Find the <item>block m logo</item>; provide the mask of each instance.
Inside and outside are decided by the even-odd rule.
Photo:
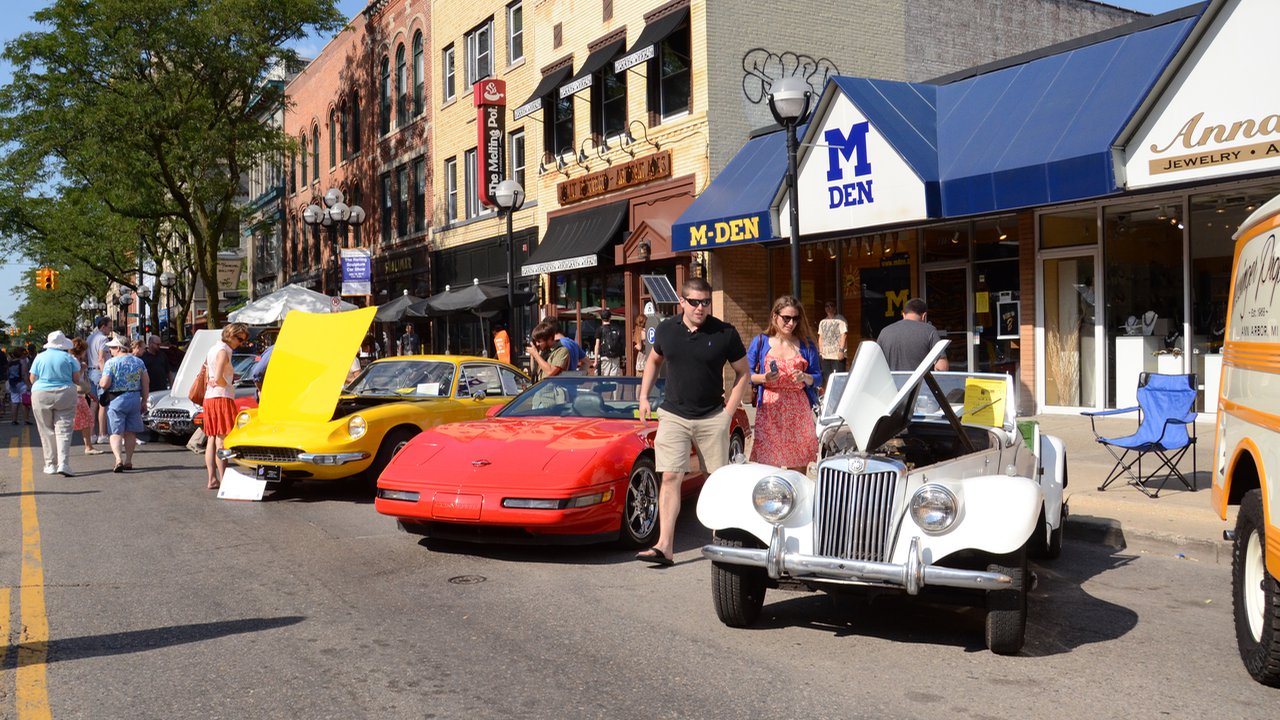
[[[853,167],[855,176],[863,176],[871,173],[871,166],[867,157],[867,137],[870,123],[866,121],[852,125],[847,136],[838,129],[829,129],[824,132],[824,138],[828,147],[829,165],[827,176],[827,182],[843,180],[843,165],[841,157],[847,162],[857,152],[857,160]]]

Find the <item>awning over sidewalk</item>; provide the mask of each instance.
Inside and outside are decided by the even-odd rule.
[[[617,241],[629,211],[629,202],[621,201],[550,218],[546,233],[521,269],[521,276],[529,276],[597,266],[600,252]]]
[[[785,132],[778,131],[750,139],[683,214],[672,228],[672,251],[701,250],[773,239],[770,205],[782,184],[787,165],[786,141]]]
[[[559,97],[564,98],[575,93],[592,86],[594,74],[606,66],[621,50],[625,44],[625,36],[598,48],[589,55],[575,76],[559,88]]]
[[[954,217],[1104,196],[1119,191],[1110,148],[1185,40],[1196,20],[1194,16],[1158,25],[938,87],[938,137],[944,216]]]

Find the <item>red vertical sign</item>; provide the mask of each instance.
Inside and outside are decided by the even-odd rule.
[[[506,103],[505,80],[489,78],[477,82],[473,87],[473,97],[477,112],[478,145],[476,154],[478,166],[477,170],[479,199],[482,204],[491,207],[497,207],[495,195],[498,184],[504,179],[503,154],[505,138],[505,109]]]

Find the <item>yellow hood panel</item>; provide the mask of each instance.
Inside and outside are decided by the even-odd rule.
[[[269,361],[257,418],[264,422],[324,422],[330,420],[361,342],[372,322],[377,307],[369,307],[340,313],[316,314],[294,311],[287,315]]]

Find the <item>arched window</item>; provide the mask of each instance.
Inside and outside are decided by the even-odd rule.
[[[361,122],[361,112],[359,96],[355,95],[352,99],[351,131],[352,153],[359,152],[362,145]]]
[[[388,57],[384,56],[381,63],[381,92],[380,125],[381,133],[385,135],[390,132],[392,94],[390,74],[390,62]]]
[[[305,188],[309,180],[308,165],[308,145],[305,133],[301,139],[301,163],[300,186]]]
[[[340,150],[343,161],[348,158],[350,154],[349,132],[350,128],[350,118],[348,105],[345,101],[341,106],[340,117]]]
[[[397,127],[402,127],[408,123],[409,108],[407,100],[408,95],[406,58],[404,45],[400,44],[396,51],[396,95]]]
[[[314,179],[319,181],[320,175],[320,134],[318,125],[313,125],[312,134],[312,164],[314,172]]]
[[[424,59],[423,38],[420,30],[414,34],[413,44],[413,113],[415,117],[421,114],[424,108]]]
[[[330,166],[331,169],[335,168],[337,163],[337,113],[336,109],[331,109],[329,117],[328,138]]]

